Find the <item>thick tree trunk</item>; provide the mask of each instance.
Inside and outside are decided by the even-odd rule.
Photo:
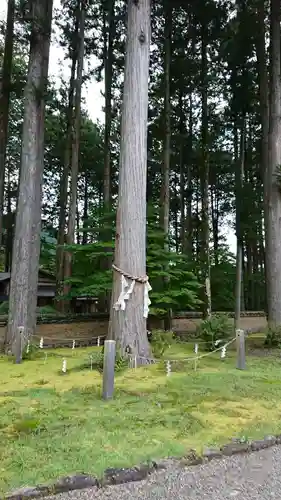
[[[45,95],[48,71],[52,10],[52,0],[34,0],[32,6],[32,32],[27,83],[25,90],[25,105],[22,144],[21,171],[13,252],[12,272],[11,274],[7,344],[14,353],[20,354],[19,341],[22,347],[28,336],[34,334],[36,323],[37,292],[40,249],[42,184],[44,163],[44,125]],[[24,327],[25,337],[20,339],[18,330],[20,326]],[[20,361],[20,357],[16,360]]]
[[[273,327],[281,325],[281,240],[280,236],[281,232],[281,189],[280,176],[281,154],[281,86],[280,63],[280,0],[271,0],[271,42],[270,53],[271,57],[270,66],[270,86],[269,90],[270,102],[269,135],[268,147],[269,149],[267,174],[265,178],[265,215],[266,271],[267,287],[268,309],[268,324]]]
[[[201,32],[201,80],[202,90],[201,94],[202,104],[202,119],[201,142],[202,157],[201,164],[200,180],[201,186],[202,218],[201,231],[201,261],[203,290],[203,317],[208,318],[211,314],[211,295],[210,272],[209,234],[209,169],[208,146],[208,104],[207,100],[208,96],[207,69],[207,27],[202,23]]]
[[[5,165],[7,142],[9,111],[10,90],[11,86],[12,65],[14,38],[14,24],[15,0],[8,0],[7,18],[5,40],[4,53],[2,71],[0,82],[0,249],[2,245],[3,227],[3,213],[4,195],[5,173]]]
[[[77,201],[77,189],[79,165],[80,132],[81,112],[81,96],[84,54],[84,41],[85,19],[85,4],[86,0],[82,0],[81,3],[79,30],[77,73],[75,85],[75,99],[74,122],[71,169],[70,197],[68,223],[67,239],[67,244],[70,245],[74,243],[75,235],[75,225]],[[65,252],[65,267],[64,278],[68,279],[71,275],[72,254],[69,252]],[[70,291],[70,285],[66,284],[64,290],[66,296]],[[70,308],[70,302],[66,303],[66,308]]]
[[[146,276],[146,196],[147,174],[147,136],[148,102],[149,56],[150,46],[150,0],[128,0],[128,26],[126,52],[121,133],[119,192],[116,228],[115,251],[115,264],[123,271],[129,273],[133,276],[142,277]],[[146,322],[144,315],[144,285],[136,282],[132,295],[126,302],[126,307],[124,311],[111,308],[110,314],[109,337],[117,340],[120,348],[124,352],[128,346],[131,352],[138,357],[138,363],[146,362],[139,357],[150,357],[150,348],[147,337]],[[114,271],[113,290],[112,298],[115,305],[121,290],[121,277],[119,272]]]

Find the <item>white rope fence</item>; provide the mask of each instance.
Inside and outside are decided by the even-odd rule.
[[[218,352],[220,352],[220,357],[222,361],[226,358],[227,349],[231,344],[237,340],[237,336],[228,341],[220,339],[213,342],[213,345],[217,347],[211,351],[199,354],[199,346],[203,344],[210,344],[210,342],[198,341],[194,342],[194,355],[182,358],[157,359],[150,357],[137,356],[126,352],[126,357],[128,361],[128,366],[135,369],[137,368],[139,360],[144,361],[143,365],[147,364],[164,363],[166,368],[166,373],[168,377],[171,376],[173,365],[180,363],[190,362],[194,363],[194,370],[197,371],[198,362],[203,359],[209,357]],[[23,353],[32,354],[31,351],[32,345],[44,354],[44,364],[46,363],[48,356],[48,349],[44,350],[48,347],[44,341],[49,338],[41,336],[39,344],[31,344],[31,338],[26,336],[23,327],[19,327],[21,346],[25,344],[25,348],[23,349]],[[62,366],[61,371],[65,374],[67,371],[67,361],[66,357],[71,358],[72,356],[68,356],[64,353],[56,353],[52,352],[51,357],[58,357],[62,358]],[[95,341],[96,346],[101,346],[101,339],[105,339],[107,337],[105,336],[92,337],[91,341]],[[71,339],[72,344],[70,352],[74,353],[76,349],[77,345],[76,339]],[[94,356],[90,353],[89,359],[91,370],[93,369]],[[241,334],[241,330],[237,330],[236,333]],[[78,338],[78,343],[82,339]],[[39,337],[33,336],[34,339]],[[52,336],[51,340],[55,340]]]
[[[218,352],[221,351],[221,356],[219,357],[223,360],[226,356],[227,348],[236,341],[236,336],[229,341],[223,345],[218,347],[212,351],[198,355],[198,344],[195,344],[194,349],[196,356],[192,356],[185,358],[179,358],[175,359],[171,358],[164,360],[166,371],[167,376],[170,376],[172,372],[172,365],[177,363],[188,362],[194,362],[194,368],[196,372],[198,361],[204,358],[209,357]],[[141,357],[139,355],[138,359],[144,360],[147,364],[151,364],[163,362],[163,360],[157,360],[153,358]],[[128,357],[130,358],[130,362],[129,366],[132,367],[132,360],[134,357],[128,353]],[[222,341],[217,341],[218,344]]]

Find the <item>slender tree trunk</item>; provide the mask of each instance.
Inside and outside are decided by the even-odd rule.
[[[5,174],[5,165],[6,155],[9,113],[9,107],[12,71],[12,64],[14,40],[14,24],[15,0],[8,0],[7,18],[5,40],[3,63],[0,81],[0,249],[2,245],[3,227],[3,212],[4,196]]]
[[[115,11],[114,13],[115,5],[115,0],[107,0],[107,23],[106,23],[108,28],[105,32],[105,46],[104,51],[105,59],[104,63],[105,67],[105,118],[104,141],[105,156],[104,165],[104,204],[105,212],[109,210],[111,203],[111,139],[112,117],[112,89],[113,67],[113,46],[115,35]],[[108,42],[106,39],[108,36]]]
[[[243,240],[242,221],[242,194],[244,174],[245,150],[245,119],[243,116],[241,131],[241,139],[239,167],[236,162],[236,234],[237,242],[236,265],[236,275],[235,298],[235,308],[234,325],[236,330],[241,328],[241,301],[243,268],[242,257]]]
[[[218,258],[219,244],[219,229],[218,212],[218,208],[217,206],[218,202],[217,189],[216,190],[217,176],[215,171],[214,176],[214,180],[213,184],[210,189],[211,205],[212,228],[213,236],[214,263],[216,267],[217,266],[219,262]]]
[[[78,28],[79,16],[77,10],[74,38],[74,45],[72,48],[72,54],[71,71],[69,87],[68,104],[66,115],[66,124],[67,122],[65,144],[64,161],[60,181],[59,204],[59,221],[56,258],[56,293],[59,298],[62,295],[64,290],[63,284],[64,276],[65,252],[63,247],[66,241],[66,237],[65,233],[66,229],[66,214],[68,191],[68,181],[70,169],[71,155],[71,149],[73,138],[73,118],[74,98],[75,76],[77,61],[77,48]],[[65,300],[57,300],[57,309],[63,312],[65,307]]]
[[[87,244],[88,240],[88,234],[86,230],[88,225],[88,178],[87,173],[85,173],[84,184],[84,198],[83,217],[83,229],[82,244],[85,245]]]
[[[185,164],[184,153],[185,133],[184,135],[185,127],[185,116],[183,106],[183,96],[180,90],[179,101],[179,110],[180,118],[179,116],[180,124],[179,122],[180,144],[179,160],[180,166],[180,238],[182,254],[183,252],[184,254],[185,242],[186,225],[185,210],[186,195],[185,176]]]
[[[148,102],[149,56],[150,48],[150,0],[128,0],[128,25],[125,66],[121,136],[120,159],[119,192],[116,226],[115,251],[115,264],[123,271],[129,273],[133,276],[142,277],[146,276],[146,196],[147,174],[147,136]],[[132,295],[126,302],[126,307],[124,311],[111,308],[110,314],[109,337],[115,338],[123,352],[128,348],[137,357],[139,363],[146,362],[139,357],[150,357],[150,350],[146,328],[146,319],[144,313],[144,285],[136,282]],[[114,271],[113,290],[113,304],[115,304],[120,294],[121,277],[119,272]]]
[[[170,90],[170,78],[171,56],[172,28],[172,8],[169,0],[165,0],[164,4],[165,8],[165,17],[164,40],[165,49],[164,62],[164,78],[165,84],[164,107],[164,120],[165,126],[164,149],[163,174],[162,178],[161,199],[161,209],[160,220],[165,236],[164,246],[168,252],[169,246],[169,223],[170,201],[170,163],[171,141],[171,113]],[[169,309],[164,321],[164,326],[165,330],[171,330],[172,316],[172,311]],[[166,276],[164,279],[164,289],[168,286],[169,281]],[[177,219],[174,220],[177,224]]]
[[[41,225],[41,204],[44,161],[44,126],[45,94],[47,81],[52,15],[52,0],[34,0],[32,6],[32,31],[29,62],[28,75],[25,91],[25,101],[21,164],[21,171],[13,252],[13,256],[10,291],[7,345],[12,351],[19,353],[18,347],[20,342],[22,347],[28,336],[34,334],[36,323],[36,314]],[[20,326],[24,327],[25,337],[21,341],[18,329]]]
[[[13,233],[14,213],[12,213],[11,200],[11,188],[10,169],[8,164],[7,181],[7,206],[6,225],[6,229],[5,252],[5,272],[11,272],[12,258]]]
[[[273,327],[281,325],[281,240],[280,236],[281,232],[281,199],[280,176],[281,154],[281,86],[280,63],[280,0],[271,0],[271,42],[270,53],[271,57],[270,66],[270,86],[269,90],[270,102],[269,135],[268,147],[269,149],[267,174],[265,180],[265,215],[266,271],[267,287],[268,309],[268,324]]]
[[[189,132],[188,134],[189,148],[188,167],[187,172],[187,205],[186,224],[185,247],[185,252],[191,259],[193,255],[193,231],[192,208],[192,198],[193,194],[192,183],[192,173],[193,151],[193,109],[192,92],[190,92],[189,99],[189,124],[188,128]]]
[[[265,43],[265,9],[264,0],[260,0],[258,3],[257,21],[257,31],[256,48],[258,67],[261,116],[262,135],[261,142],[261,176],[263,180],[264,192],[264,206],[266,207],[268,203],[268,197],[266,189],[267,187],[268,153],[269,125],[269,103],[268,99],[269,97],[267,63]],[[267,311],[267,296],[266,289],[267,285],[266,270],[266,264],[264,261],[265,283],[265,308]],[[265,208],[265,217],[266,219],[267,208]]]
[[[81,112],[81,94],[83,70],[84,54],[84,41],[85,19],[85,4],[86,0],[82,0],[80,9],[79,30],[78,52],[77,73],[75,85],[75,99],[74,124],[72,150],[71,173],[70,198],[69,209],[67,238],[67,244],[70,245],[74,243],[75,235],[75,224],[77,201],[77,189],[79,165],[80,132]],[[72,254],[69,252],[65,252],[65,271],[64,276],[66,280],[71,277],[71,272]],[[66,296],[70,291],[70,287],[67,283],[64,290]],[[69,302],[64,305],[69,309],[70,305]]]
[[[209,233],[209,169],[208,146],[208,100],[207,59],[207,26],[202,22],[201,33],[201,80],[202,90],[201,94],[202,104],[202,120],[201,141],[202,157],[200,181],[201,185],[202,218],[201,231],[201,260],[203,284],[203,317],[208,318],[211,314],[211,296],[210,273]]]
[[[170,84],[171,47],[172,25],[172,11],[169,0],[165,0],[165,25],[164,34],[165,46],[164,69],[165,95],[164,96],[164,121],[165,125],[164,150],[164,155],[161,194],[161,224],[166,237],[168,237],[169,231],[169,226],[170,192],[170,161],[171,139],[171,122]]]
[[[77,203],[76,210],[76,241],[79,246],[80,243],[80,215],[78,205]]]

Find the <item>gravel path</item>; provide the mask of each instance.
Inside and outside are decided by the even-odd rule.
[[[49,500],[89,500],[93,499],[104,500],[125,500],[129,499],[140,500],[245,500],[281,500],[281,446],[277,446],[254,453],[234,456],[227,458],[212,461],[204,465],[186,468],[180,468],[174,465],[163,471],[156,472],[145,481],[109,487],[102,490],[92,489],[76,491],[58,495],[54,497],[49,497]]]

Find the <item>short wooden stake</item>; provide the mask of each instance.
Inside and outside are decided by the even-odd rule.
[[[65,374],[67,371],[67,360],[65,359],[63,359],[62,366],[62,372]]]
[[[114,376],[115,364],[116,342],[113,340],[106,340],[104,343],[104,350],[103,373],[103,383],[102,398],[105,400],[111,399],[113,397],[114,389]]]
[[[240,329],[236,329],[236,336],[237,356],[237,369],[244,370],[246,369],[245,345],[245,337],[244,330]]]
[[[21,326],[16,330],[18,330],[17,334],[16,343],[16,358],[15,362],[16,364],[20,364],[22,361],[22,352],[23,344],[24,328],[25,327]]]

